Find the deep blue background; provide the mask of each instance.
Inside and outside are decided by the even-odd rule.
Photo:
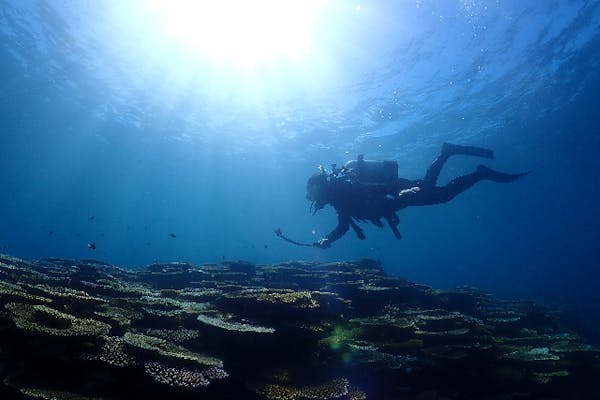
[[[600,2],[594,1],[466,1],[364,2],[359,9],[351,2],[333,1],[317,32],[321,45],[318,62],[296,65],[279,72],[266,69],[244,78],[197,61],[176,65],[177,53],[154,54],[112,13],[119,2],[19,1],[0,1],[0,252],[31,258],[46,256],[99,258],[121,266],[136,266],[158,261],[214,262],[225,258],[267,263],[291,259],[338,260],[371,257],[380,259],[389,272],[439,288],[473,285],[504,296],[514,296],[573,306],[583,311],[592,328],[600,321],[599,294],[600,162]],[[328,208],[311,218],[304,192],[306,180],[319,164],[343,163],[361,153],[372,159],[396,159],[403,177],[421,177],[445,140],[494,148],[497,159],[485,164],[511,172],[533,170],[532,174],[510,185],[483,182],[446,205],[406,209],[400,213],[403,241],[396,241],[389,230],[366,226],[367,241],[360,242],[350,233],[327,251],[295,247],[274,237],[273,229],[279,227],[296,240],[315,241],[335,226],[335,214]],[[442,182],[473,169],[481,160],[465,158],[452,159],[442,174]],[[129,12],[121,18],[134,21],[138,16]],[[95,252],[87,248],[89,241],[98,244]]]

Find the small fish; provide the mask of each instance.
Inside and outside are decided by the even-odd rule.
[[[89,220],[94,220],[95,219],[95,215],[91,215],[89,218]]]
[[[172,233],[171,233],[168,235],[172,238],[176,238],[177,237],[176,234]]]
[[[89,249],[94,250],[96,249],[96,244],[92,242],[90,243],[88,243],[87,246]]]

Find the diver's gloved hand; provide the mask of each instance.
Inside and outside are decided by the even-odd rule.
[[[418,193],[421,190],[420,187],[416,186],[406,189],[405,189],[399,192],[398,195],[400,197],[404,196]]]
[[[316,247],[323,249],[329,248],[331,245],[330,240],[326,238],[323,238],[318,241],[312,244]]]

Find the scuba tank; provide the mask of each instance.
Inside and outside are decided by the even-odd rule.
[[[359,155],[356,160],[349,161],[344,165],[343,170],[344,174],[351,180],[360,184],[371,185],[381,185],[387,187],[393,187],[397,185],[398,181],[398,165],[396,161],[387,161],[365,160],[363,155]]]

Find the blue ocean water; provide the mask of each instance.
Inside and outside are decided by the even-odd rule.
[[[503,296],[526,298],[578,309],[593,326],[600,323],[600,249],[598,245],[600,222],[600,106],[600,1],[363,1],[323,1],[311,26],[310,46],[302,58],[278,57],[239,66],[229,59],[211,60],[208,56],[191,53],[164,35],[158,16],[144,9],[148,2],[1,0],[0,11],[0,252],[27,258],[50,256],[100,259],[125,267],[160,261],[213,262],[232,258],[267,263],[296,259],[327,261],[369,257],[379,259],[390,273],[439,288],[469,285]],[[352,231],[327,250],[294,246],[274,236],[277,227],[298,241],[313,242],[328,233],[336,225],[336,215],[330,207],[312,217],[305,196],[306,180],[320,165],[341,164],[363,153],[369,159],[398,160],[401,177],[420,179],[445,141],[493,148],[497,158],[484,164],[506,172],[534,171],[514,184],[480,183],[447,204],[408,208],[400,212],[402,240],[397,242],[389,230],[364,224],[367,241],[358,241]],[[454,157],[442,172],[441,183],[473,170],[480,159]]]

